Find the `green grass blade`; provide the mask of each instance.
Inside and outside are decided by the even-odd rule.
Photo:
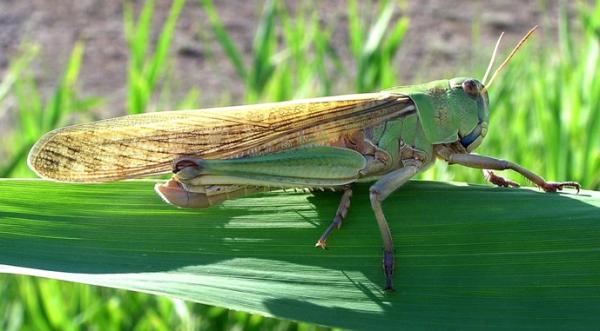
[[[39,52],[39,47],[34,44],[24,44],[21,48],[20,54],[14,59],[10,61],[10,64],[7,71],[4,74],[0,83],[0,103],[3,102],[9,93],[12,87],[18,80],[22,73],[32,62]],[[0,110],[0,115],[2,115],[2,110]]]
[[[102,103],[102,99],[92,97],[84,99],[79,98],[76,92],[77,83],[84,53],[83,43],[77,42],[74,46],[64,71],[50,99],[44,101],[32,73],[24,67],[17,69],[22,72],[14,79],[11,90],[14,96],[18,113],[19,127],[11,131],[7,141],[11,142],[5,146],[9,155],[0,166],[0,176],[31,176],[32,172],[27,169],[25,160],[29,150],[35,141],[43,134],[59,126],[66,124],[69,120],[68,115],[74,112],[84,112]],[[12,65],[10,71],[16,70]]]
[[[146,0],[137,19],[135,19],[133,3],[125,2],[124,5],[124,30],[126,39],[130,49],[130,61],[132,61],[134,67],[139,67],[143,64],[145,55],[150,43],[152,19],[154,10],[154,0]]]
[[[185,4],[185,0],[175,0],[172,4],[167,19],[164,24],[154,53],[149,62],[148,67],[147,79],[148,85],[152,86],[156,85],[156,82],[162,69],[165,65],[172,39],[178,18]]]
[[[315,60],[313,68],[315,72],[315,76],[317,76],[322,86],[320,93],[322,95],[331,95],[332,91],[333,81],[332,76],[336,76],[329,73],[327,67],[327,60],[334,62],[337,65],[336,61],[340,61],[334,52],[330,54],[332,30],[323,27],[317,19],[314,19],[312,25],[313,33],[315,37],[314,40]],[[341,72],[342,70],[337,71]]]
[[[348,20],[350,44],[350,49],[356,63],[356,92],[371,92],[396,85],[394,73],[396,70],[392,64],[394,56],[402,42],[408,27],[409,20],[403,17],[398,19],[394,25],[391,21],[398,3],[391,1],[384,1],[380,4],[378,13],[370,27],[365,27],[361,22],[355,2],[349,2]],[[366,41],[358,43],[366,36]]]
[[[266,0],[263,6],[263,10],[254,37],[252,47],[253,58],[252,59],[252,65],[247,76],[248,94],[246,98],[248,102],[254,102],[259,100],[269,80],[275,72],[275,67],[274,58],[277,51],[276,19],[277,17],[277,2],[270,0]]]
[[[219,306],[315,323],[356,329],[439,328],[469,329],[494,328],[543,328],[585,329],[600,322],[597,308],[600,303],[600,192],[583,191],[579,194],[548,194],[530,189],[513,190],[432,182],[412,182],[391,196],[384,206],[394,234],[397,258],[395,294],[382,292],[381,242],[369,203],[366,185],[357,188],[343,230],[332,234],[327,251],[317,250],[312,245],[334,216],[339,198],[337,193],[310,194],[277,192],[238,199],[206,210],[184,210],[165,205],[152,191],[153,181],[131,181],[98,185],[69,185],[36,180],[2,180],[0,194],[0,272],[19,273],[166,295]]]
[[[396,23],[389,37],[385,43],[385,52],[392,56],[396,54],[398,49],[401,44],[408,29],[410,19],[407,17],[401,17]]]
[[[359,58],[361,54],[361,49],[364,47],[363,42],[364,37],[363,36],[362,24],[360,18],[359,12],[356,0],[350,0],[348,4],[348,26],[349,42],[349,46],[351,53],[355,58]]]
[[[9,177],[17,168],[23,164],[33,144],[33,141],[24,140],[18,148],[11,157],[11,158],[7,164],[0,168],[0,178]]]
[[[44,129],[43,122],[43,105],[39,91],[33,77],[27,74],[23,74],[14,82],[13,91],[19,111],[20,130],[19,135],[29,142],[32,142],[39,137]]]
[[[376,21],[370,29],[368,35],[366,42],[362,51],[362,55],[367,58],[373,55],[379,48],[383,43],[384,37],[386,32],[389,28],[389,24],[396,5],[394,2],[387,2],[382,5],[383,7]]]
[[[62,78],[55,91],[52,99],[47,105],[45,111],[47,116],[44,120],[44,126],[41,131],[48,131],[55,128],[61,124],[59,121],[63,118],[65,114],[74,110],[72,102],[74,94],[74,88],[78,80],[84,53],[84,44],[81,42],[77,42],[74,46],[72,50]]]
[[[245,81],[247,78],[247,72],[243,60],[242,55],[229,35],[220,20],[217,12],[211,0],[199,0],[208,17],[216,38],[223,48],[227,56],[228,56],[240,78]]]
[[[171,4],[168,16],[163,24],[155,47],[151,50],[152,23],[154,8],[154,0],[146,0],[136,21],[132,4],[124,3],[124,27],[128,48],[127,103],[127,113],[136,114],[145,112],[152,96],[165,70],[172,38],[181,10],[185,4],[185,0],[176,0]]]

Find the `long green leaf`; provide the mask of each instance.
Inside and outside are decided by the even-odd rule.
[[[394,293],[382,292],[381,243],[369,203],[367,186],[357,187],[343,230],[333,234],[325,252],[312,245],[334,216],[339,197],[338,193],[309,194],[276,192],[238,199],[204,210],[177,209],[162,203],[152,191],[153,181],[130,181],[98,185],[73,185],[34,180],[0,180],[0,272],[24,274],[167,295],[208,304],[315,323],[356,329],[427,328],[539,328],[584,329],[599,323],[600,283],[600,192],[583,191],[579,194],[547,194],[531,189],[505,189],[434,182],[412,182],[388,198],[384,205],[395,239],[397,262]]]

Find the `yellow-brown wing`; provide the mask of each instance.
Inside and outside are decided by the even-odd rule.
[[[222,159],[264,154],[309,144],[324,145],[339,139],[345,133],[372,126],[411,110],[412,106],[408,98],[384,93],[372,93],[264,104],[220,108],[150,113],[127,116],[63,128],[49,132],[39,140],[31,150],[28,162],[30,167],[42,177],[61,181],[98,182],[137,177],[170,171],[174,159],[180,156],[192,156],[208,159]]]

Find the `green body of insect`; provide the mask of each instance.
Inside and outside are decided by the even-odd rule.
[[[392,237],[380,204],[388,195],[439,158],[448,162],[481,169],[513,169],[547,191],[555,191],[567,187],[580,188],[575,182],[551,183],[513,163],[469,153],[480,144],[487,131],[489,114],[487,93],[480,81],[469,78],[454,78],[416,86],[402,87],[374,93],[311,99],[279,103],[201,110],[152,113],[124,117],[64,128],[48,133],[32,148],[28,163],[40,176],[62,181],[98,182],[129,178],[170,171],[175,173],[170,181],[156,186],[156,190],[164,200],[177,206],[203,208],[235,197],[282,187],[307,188],[331,188],[344,191],[342,200],[332,223],[318,241],[316,246],[325,247],[326,239],[334,228],[339,227],[348,210],[353,182],[371,181],[370,199],[384,244],[383,263],[386,289],[392,289],[392,276],[394,265]],[[487,170],[486,178],[497,186],[517,185]]]

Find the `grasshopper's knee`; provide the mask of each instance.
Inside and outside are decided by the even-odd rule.
[[[178,181],[172,179],[163,184],[155,184],[155,192],[166,202],[173,205],[184,208],[205,208],[210,206],[211,204],[206,194],[187,191]]]
[[[204,167],[203,168],[202,160],[188,157],[181,157],[174,160],[172,167],[172,172],[179,178],[185,180],[194,178],[200,175]]]
[[[369,195],[370,201],[372,205],[379,204],[380,204],[383,199],[382,198],[381,192],[374,186],[372,186],[369,190]]]
[[[375,200],[376,202],[379,195],[379,194],[378,190],[372,187],[369,190],[369,196],[371,201],[373,202]]]

